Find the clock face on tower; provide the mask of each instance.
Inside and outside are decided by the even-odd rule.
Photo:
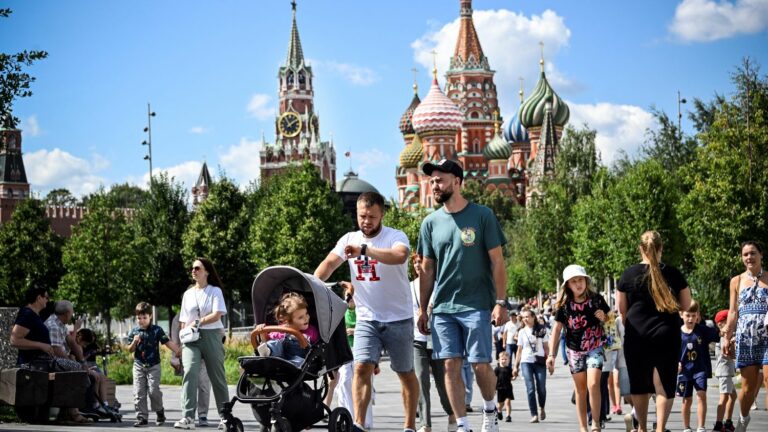
[[[295,137],[300,133],[302,125],[301,119],[297,113],[289,111],[284,113],[279,117],[278,122],[278,127],[281,134],[286,137]]]

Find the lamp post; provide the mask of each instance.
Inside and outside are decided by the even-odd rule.
[[[678,89],[677,93],[678,111],[678,129],[679,141],[682,142],[682,137],[681,120],[682,118],[681,105],[687,103],[687,99],[681,97],[680,91]]]
[[[149,102],[147,105],[147,115],[148,117],[147,126],[142,130],[149,135],[147,135],[147,139],[142,142],[142,145],[148,146],[148,154],[144,156],[144,160],[147,160],[149,163],[149,170],[150,189],[151,191],[153,182],[152,167],[152,149],[151,126],[151,118],[157,115],[151,110]]]

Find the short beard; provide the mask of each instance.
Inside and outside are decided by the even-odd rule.
[[[447,201],[452,197],[453,191],[447,191],[436,195],[435,200],[438,204],[442,204]]]
[[[373,229],[374,230],[369,230],[367,231],[361,227],[361,231],[363,232],[364,236],[368,238],[372,238],[378,235],[382,228],[382,224],[380,222],[380,224]]]

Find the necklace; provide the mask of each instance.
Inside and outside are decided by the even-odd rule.
[[[756,277],[754,274],[752,274],[748,269],[746,272],[748,277],[750,278],[756,283],[761,279],[764,273],[764,271],[762,268]]]

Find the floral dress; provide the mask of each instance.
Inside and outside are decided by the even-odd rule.
[[[750,277],[752,284],[747,287],[740,286],[739,294],[738,315],[736,334],[736,354],[737,368],[754,365],[768,365],[768,330],[765,325],[766,314],[768,313],[768,288],[759,285],[759,278],[762,273],[756,277]]]

